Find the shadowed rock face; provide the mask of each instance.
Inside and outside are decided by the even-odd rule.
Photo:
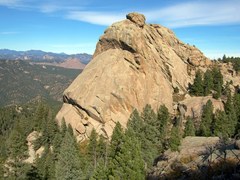
[[[135,108],[141,111],[146,104],[150,104],[156,110],[160,105],[165,104],[172,113],[173,101],[172,95],[174,86],[179,88],[181,94],[185,92],[189,82],[192,82],[194,72],[196,67],[204,67],[208,66],[212,63],[196,48],[185,44],[176,38],[173,32],[163,26],[150,24],[145,24],[145,16],[135,13],[131,13],[127,15],[127,19],[116,23],[109,27],[100,38],[91,62],[86,67],[83,71],[64,92],[64,104],[57,116],[58,123],[64,118],[67,123],[70,123],[75,130],[79,140],[83,140],[88,137],[93,127],[98,133],[102,134],[106,137],[111,137],[115,124],[118,120],[124,128],[126,126],[129,116],[133,109]]]

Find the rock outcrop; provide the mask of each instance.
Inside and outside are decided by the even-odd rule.
[[[88,64],[84,70],[65,91],[63,99],[64,103],[62,108],[57,115],[57,119],[60,124],[63,118],[67,123],[71,124],[80,141],[87,138],[94,127],[99,134],[103,134],[107,138],[111,137],[115,123],[119,121],[124,128],[126,126],[129,116],[134,108],[141,111],[146,104],[150,104],[155,109],[164,104],[168,107],[169,111],[173,113],[173,87],[179,89],[181,94],[186,93],[187,84],[192,82],[194,73],[196,68],[204,68],[211,65],[211,61],[204,56],[196,47],[185,44],[178,39],[176,37],[172,31],[162,26],[154,24],[146,24],[144,15],[136,13],[131,13],[127,15],[127,19],[120,22],[115,23],[108,28],[100,38],[95,51],[92,61]]]
[[[23,162],[30,163],[30,164],[35,162],[33,161],[37,160],[36,159],[41,157],[44,151],[44,147],[42,145],[38,150],[34,150],[34,141],[36,141],[41,135],[42,134],[36,131],[31,132],[29,135],[28,134],[26,141],[27,139],[28,151],[29,157]]]
[[[214,114],[216,110],[220,110],[223,111],[224,109],[224,105],[222,101],[218,99],[215,99],[210,96],[194,97],[188,96],[182,101],[178,103],[185,105],[187,108],[185,115],[186,117],[189,116],[195,119],[200,119],[200,118],[202,114],[202,108],[207,102],[209,99],[212,103],[213,107],[213,110]]]
[[[163,153],[154,167],[150,176],[155,177],[155,179],[193,179],[191,177],[196,177],[193,175],[201,174],[204,172],[204,168],[209,170],[213,170],[214,165],[224,162],[226,166],[230,164],[235,165],[239,164],[240,160],[239,161],[240,151],[235,145],[237,141],[233,139],[229,139],[228,141],[224,141],[217,137],[194,137],[190,136],[183,139],[180,148],[179,146],[179,151],[175,152],[168,150]],[[203,179],[204,174],[203,176],[196,176],[200,179]],[[215,167],[217,171],[217,166],[215,166]],[[204,178],[204,179],[208,179],[208,177]]]

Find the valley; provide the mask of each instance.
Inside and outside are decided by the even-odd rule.
[[[37,65],[33,63],[20,60],[0,60],[0,88],[1,86],[0,95],[0,105],[1,107],[5,106],[22,104],[36,100],[38,100],[42,98],[49,102],[61,103],[62,99],[62,94],[65,88],[72,82],[75,77],[81,73],[81,70],[67,69],[59,67],[52,66],[46,65]]]

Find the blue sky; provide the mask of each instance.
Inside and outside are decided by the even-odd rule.
[[[114,22],[124,19],[127,13],[135,11],[145,14],[148,23],[158,23],[172,29],[175,33],[183,42],[188,43],[197,47],[209,58],[215,58],[222,57],[224,53],[228,56],[240,56],[240,0],[147,0],[123,0],[119,1],[109,0],[17,0],[0,0],[0,48],[6,48],[16,50],[23,50],[36,49],[54,52],[64,52],[69,54],[86,52],[91,54],[94,52],[97,41],[106,28]]]

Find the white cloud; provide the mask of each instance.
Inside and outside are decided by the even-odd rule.
[[[40,11],[44,13],[52,13],[58,11],[60,8],[58,6],[51,4],[45,4],[41,6],[40,7]]]
[[[59,48],[77,48],[90,47],[95,46],[96,42],[88,42],[90,43],[86,43],[72,44],[53,44],[49,45],[50,47]]]
[[[51,44],[45,45],[45,49],[47,46],[47,49],[53,52],[64,52],[68,54],[75,54],[81,52],[90,53],[88,54],[93,54],[95,48],[94,47],[96,46],[96,42],[84,42],[86,43],[82,42],[84,43],[77,43],[73,44],[75,43],[66,44],[68,43],[64,44]]]
[[[153,22],[162,24],[168,27],[174,28],[190,26],[209,25],[214,25],[231,24],[240,23],[240,12],[239,14],[240,1],[234,0],[230,0],[226,1],[220,1],[190,2],[182,3],[157,9],[153,10],[146,10],[139,11],[145,15],[148,22]],[[86,22],[93,24],[103,25],[107,26],[115,22],[123,19],[128,12],[109,12],[87,11],[71,11],[67,14],[66,18]]]
[[[20,0],[0,0],[0,5],[5,6],[12,6],[16,5],[20,3]]]
[[[136,7],[127,7],[127,3],[125,10],[117,10],[113,11],[109,6],[106,11],[98,11],[94,5],[94,1],[78,0],[65,1],[53,0],[43,0],[39,1],[31,0],[0,0],[0,6],[5,6],[13,8],[32,10],[35,11],[39,11],[43,13],[56,13],[57,11],[61,11],[61,14],[58,16],[63,16],[64,18],[86,22],[93,24],[108,26],[114,22],[124,19],[126,14],[129,12],[129,9],[133,9],[142,13],[146,16],[148,22],[155,23],[159,23],[172,28],[184,27],[188,26],[211,25],[234,24],[240,23],[240,15],[239,10],[240,4],[240,0],[216,0],[188,1],[183,3],[179,3],[184,1],[174,1],[178,3],[171,5],[163,7],[151,7],[154,9],[139,9]],[[102,7],[107,6],[107,4],[103,2]]]
[[[19,32],[13,31],[2,31],[1,33],[0,31],[0,35],[6,35],[19,34]]]
[[[188,26],[207,25],[220,25],[225,24],[240,23],[240,12],[239,14],[240,1],[233,0],[231,1],[223,1],[195,2],[191,2],[179,4],[157,10],[151,11],[146,11],[145,14],[148,18],[149,21],[159,22],[169,27],[184,27]]]
[[[68,13],[66,17],[68,19],[76,20],[86,22],[93,24],[102,25],[107,26],[117,21],[119,21],[123,19],[125,15],[121,15],[120,12],[117,16],[116,13],[104,13],[100,12],[82,11],[72,11]]]

